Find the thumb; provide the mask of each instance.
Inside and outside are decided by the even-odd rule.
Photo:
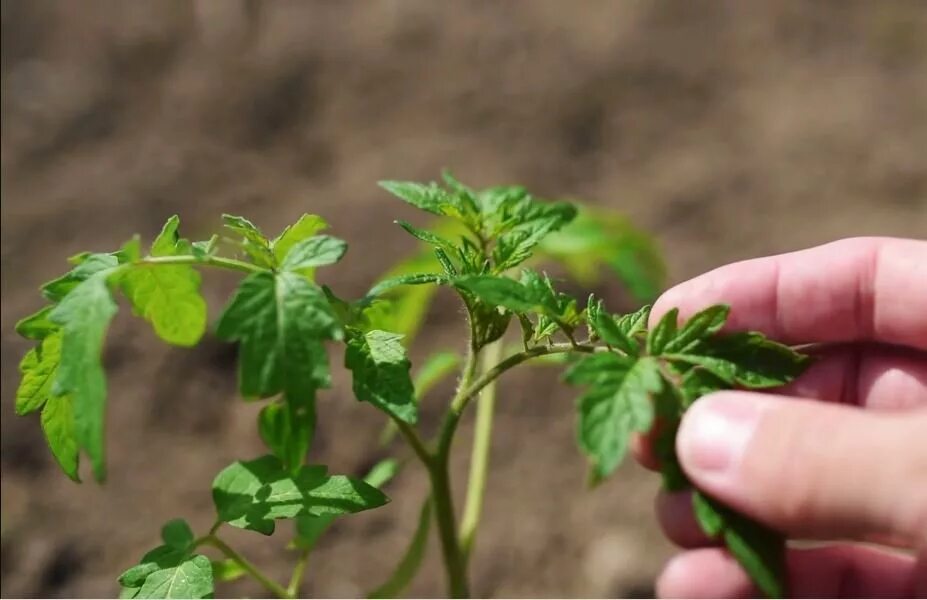
[[[757,393],[733,391],[713,394],[697,401],[683,418],[677,438],[677,452],[682,466],[695,485],[706,493],[788,535],[815,539],[887,537],[927,551],[927,410],[900,412],[865,411],[852,407]]]

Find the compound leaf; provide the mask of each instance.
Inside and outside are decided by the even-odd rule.
[[[195,538],[192,530],[186,520],[182,519],[174,519],[165,524],[161,530],[161,536],[164,543],[168,546],[179,549],[188,549],[193,543]]]
[[[810,362],[809,357],[796,352],[787,346],[774,342],[757,332],[744,332],[702,340],[689,353],[665,354],[667,359],[701,367],[729,385],[738,385],[750,388],[765,388],[781,386],[792,381],[802,373]]]
[[[455,252],[457,247],[454,243],[432,232],[417,228],[406,222],[398,219],[396,223],[411,235],[421,241],[449,252]]]
[[[213,484],[213,497],[219,518],[233,526],[270,535],[274,529],[274,520],[292,518],[302,515],[335,515],[353,513],[381,506],[389,501],[385,495],[374,487],[360,480],[345,476],[329,476],[324,466],[303,466],[292,475],[275,456],[265,456],[254,460],[234,463],[219,473]]]
[[[26,353],[19,365],[21,380],[16,392],[15,411],[17,415],[24,415],[40,409],[51,395],[53,385],[61,357],[61,331],[55,331]]]
[[[772,598],[784,598],[787,594],[785,568],[785,538],[778,533],[724,506],[698,491],[693,491],[693,507],[697,521],[705,533],[711,538],[723,540],[727,548],[738,562],[750,576],[754,583],[765,596]]]
[[[207,320],[206,302],[200,293],[200,274],[190,265],[160,265],[135,263],[121,274],[119,282],[123,291],[132,304],[135,313],[151,323],[157,335],[167,342],[180,346],[191,346],[196,344],[205,332]],[[175,215],[169,219],[151,246],[150,254],[155,257],[179,255],[185,251],[178,234],[179,218]]]
[[[506,277],[486,275],[472,275],[458,278],[453,282],[455,287],[471,294],[480,300],[492,306],[499,306],[517,313],[528,312],[539,306],[539,300],[533,292],[519,282]]]
[[[593,355],[576,364],[566,375],[566,380],[571,383],[592,384],[591,388],[580,399],[578,404],[579,416],[578,438],[580,446],[591,459],[596,478],[601,479],[610,474],[620,463],[626,452],[628,440],[632,432],[642,432],[648,430],[653,423],[654,411],[651,395],[660,391],[662,384],[658,363],[651,356],[634,359],[625,357],[603,358]]]
[[[138,592],[134,597],[138,599],[195,599],[212,597],[214,586],[212,567],[210,560],[205,555],[195,555],[184,560],[176,565],[161,567],[148,575]]]
[[[663,353],[683,352],[695,346],[699,341],[720,331],[726,321],[730,311],[730,307],[726,305],[714,305],[703,310],[690,317],[674,337],[666,343],[662,349]]]
[[[50,395],[47,399],[42,410],[40,419],[43,432],[47,443],[56,461],[64,473],[74,481],[79,482],[78,468],[79,464],[79,445],[76,437],[74,413],[71,399],[67,396]]]
[[[414,424],[417,419],[417,411],[414,389],[409,373],[411,364],[400,341],[403,335],[378,330],[374,330],[366,333],[352,332],[348,339],[345,356],[345,366],[353,372],[353,389],[358,400],[369,402],[381,410],[407,423]]]
[[[347,244],[341,239],[326,235],[316,235],[300,241],[294,244],[285,256],[280,267],[288,271],[296,271],[334,264],[340,260],[347,251]]]
[[[295,537],[291,543],[292,547],[307,550],[313,549],[321,536],[339,515],[331,514],[326,514],[321,516],[303,515],[295,518]],[[363,479],[365,483],[376,488],[381,488],[397,474],[400,468],[400,463],[394,459],[385,459],[376,464]]]
[[[287,226],[281,234],[276,239],[271,242],[271,246],[275,259],[278,264],[282,263],[292,247],[297,243],[302,241],[315,235],[329,226],[324,219],[317,215],[309,214],[303,214],[294,224]]]
[[[114,254],[96,253],[87,253],[73,258],[77,264],[73,269],[64,275],[43,285],[42,290],[44,296],[52,302],[59,302],[82,282],[101,272],[110,270],[119,265],[119,259]]]
[[[273,402],[264,407],[258,417],[259,434],[264,442],[290,471],[298,469],[310,448],[314,433],[316,421],[314,397],[300,399],[285,397],[282,402]]]
[[[657,355],[661,354],[666,346],[675,336],[677,331],[678,309],[673,308],[662,317],[655,327],[649,330],[647,338],[647,352],[652,355]]]
[[[327,355],[323,344],[323,340],[340,339],[343,335],[339,321],[321,288],[300,274],[285,272],[274,273],[264,272],[250,275],[243,280],[219,321],[216,333],[220,339],[240,342],[239,371],[239,387],[244,397],[268,397],[283,391],[296,398],[308,398],[319,388],[328,386],[330,381]]]
[[[403,285],[420,285],[433,283],[436,284],[443,284],[448,282],[447,277],[434,273],[415,273],[400,275],[386,279],[378,283],[368,292],[367,297],[373,297],[378,296],[391,289]]]
[[[264,235],[259,228],[246,218],[227,214],[223,214],[222,219],[225,227],[242,236],[242,248],[255,264],[269,268],[275,267],[276,259],[269,240]]]
[[[54,307],[53,305],[47,305],[35,313],[24,318],[17,322],[15,326],[16,332],[21,336],[28,339],[37,340],[43,339],[58,329],[57,325],[49,320],[49,316]]]
[[[111,273],[103,269],[80,283],[67,294],[50,314],[50,320],[62,327],[61,359],[52,391],[53,395],[69,395],[73,404],[75,436],[81,448],[86,451],[91,460],[95,477],[101,481],[105,478],[104,432],[106,383],[101,357],[106,328],[118,309],[108,289],[107,277]]]

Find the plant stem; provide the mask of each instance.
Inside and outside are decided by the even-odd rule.
[[[466,572],[466,562],[462,552],[457,534],[456,521],[449,475],[449,460],[450,444],[454,435],[445,433],[448,427],[455,428],[460,415],[455,416],[453,407],[458,403],[458,399],[470,385],[477,369],[476,349],[471,344],[465,362],[457,390],[446,415],[435,452],[427,463],[432,492],[434,513],[442,548],[442,555],[448,580],[448,595],[455,598],[464,598],[469,596]]]
[[[392,420],[399,432],[411,447],[421,462],[428,468],[432,462],[432,457],[415,429],[410,425],[391,415],[390,416]]]
[[[217,267],[249,273],[264,272],[268,270],[264,268],[247,262],[234,259],[212,256],[199,257],[191,255],[181,255],[177,256],[149,256],[138,260],[136,264],[153,265],[205,265]]]
[[[469,558],[474,544],[476,531],[479,523],[485,490],[491,446],[492,430],[497,382],[493,381],[485,386],[478,401],[466,498],[460,526],[460,548],[466,562]],[[491,369],[500,359],[503,347],[501,341],[497,341],[487,346],[481,358],[481,368],[484,373]]]
[[[448,579],[448,595],[453,598],[469,598],[469,592],[466,573],[466,563],[457,537],[452,495],[450,487],[448,467],[446,463],[433,463],[429,471],[435,516],[442,548],[442,554]]]
[[[288,586],[286,590],[289,598],[297,598],[298,596],[299,588],[302,582],[305,571],[311,551],[306,549],[301,551],[294,569]]]
[[[288,591],[278,584],[270,579],[254,565],[242,556],[214,534],[210,534],[198,540],[198,545],[211,545],[220,551],[228,558],[238,563],[245,571],[268,591],[276,597],[284,599],[292,598]]]

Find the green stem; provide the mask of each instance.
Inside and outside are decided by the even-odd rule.
[[[460,526],[460,545],[465,561],[469,559],[474,543],[476,531],[479,523],[485,490],[490,453],[497,382],[493,380],[484,387],[477,404],[477,409],[466,498]],[[501,358],[503,346],[501,341],[497,341],[487,346],[481,358],[481,366],[484,373],[491,369]]]
[[[442,550],[442,554],[448,579],[448,595],[453,598],[466,598],[470,596],[466,573],[466,562],[457,538],[454,508],[447,465],[434,463],[429,470],[436,524],[438,529]]]
[[[286,591],[289,598],[297,598],[299,595],[299,588],[302,582],[311,551],[308,549],[302,550],[299,556]]]
[[[469,596],[466,572],[466,562],[457,536],[456,519],[449,476],[449,454],[453,431],[446,435],[447,427],[455,428],[459,414],[455,417],[453,407],[458,403],[458,399],[470,385],[476,371],[476,350],[471,346],[467,355],[458,388],[444,421],[436,450],[427,463],[432,492],[434,512],[442,549],[442,555],[448,579],[448,595],[455,598],[464,598]]]
[[[432,458],[429,452],[415,429],[407,423],[391,415],[392,422],[409,445],[413,450],[418,458],[426,467],[430,466]]]
[[[262,272],[268,271],[264,268],[247,262],[234,259],[212,256],[207,256],[199,257],[191,255],[179,255],[177,256],[148,256],[137,261],[137,264],[154,265],[204,265],[217,267],[249,273]]]
[[[269,592],[278,598],[287,599],[292,597],[286,589],[270,579],[253,564],[242,556],[214,534],[211,534],[197,540],[198,545],[210,545],[222,552],[226,557],[238,563],[246,572]]]

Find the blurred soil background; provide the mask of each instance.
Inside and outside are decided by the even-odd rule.
[[[38,286],[66,269],[65,257],[82,250],[111,250],[135,231],[150,240],[168,215],[180,213],[185,233],[196,238],[216,230],[220,212],[245,214],[273,233],[305,212],[322,213],[352,246],[344,264],[324,276],[343,296],[358,297],[387,266],[416,247],[391,220],[421,218],[374,186],[382,178],[435,179],[444,165],[472,185],[521,182],[544,197],[575,197],[624,211],[637,225],[653,231],[666,251],[671,283],[726,262],[866,234],[925,237],[927,226],[927,3],[918,0],[866,2],[596,2],[269,1],[2,1],[2,596],[103,597],[117,594],[115,576],[156,543],[160,523],[184,515],[200,531],[211,523],[210,480],[227,463],[262,451],[253,425],[258,406],[239,402],[234,387],[234,350],[209,338],[193,351],[166,347],[140,322],[123,313],[114,323],[105,358],[110,377],[108,436],[110,477],[106,486],[72,484],[58,471],[44,445],[37,418],[13,417],[18,360],[29,345],[13,333],[15,320],[39,307]],[[632,464],[596,491],[584,492],[585,464],[574,443],[573,392],[557,384],[553,370],[515,373],[503,381],[485,516],[472,569],[473,592],[487,597],[646,596],[671,547],[662,539],[650,510],[658,480]],[[427,481],[413,466],[388,488],[395,501],[388,508],[340,520],[313,557],[304,592],[320,596],[356,596],[382,581],[410,536]],[[340,374],[337,389],[324,395],[316,456],[339,472],[361,473],[382,455],[375,441],[382,421],[374,410],[355,404]],[[248,531],[228,536],[249,556],[283,580],[293,561],[283,525],[272,543]],[[462,334],[457,304],[440,301],[412,355],[457,344]],[[409,593],[418,597],[444,594],[436,540],[432,555]],[[213,318],[235,279],[217,273],[204,278]],[[459,488],[467,464],[469,421],[454,456]],[[247,581],[220,588],[219,595],[261,595],[260,589]]]

